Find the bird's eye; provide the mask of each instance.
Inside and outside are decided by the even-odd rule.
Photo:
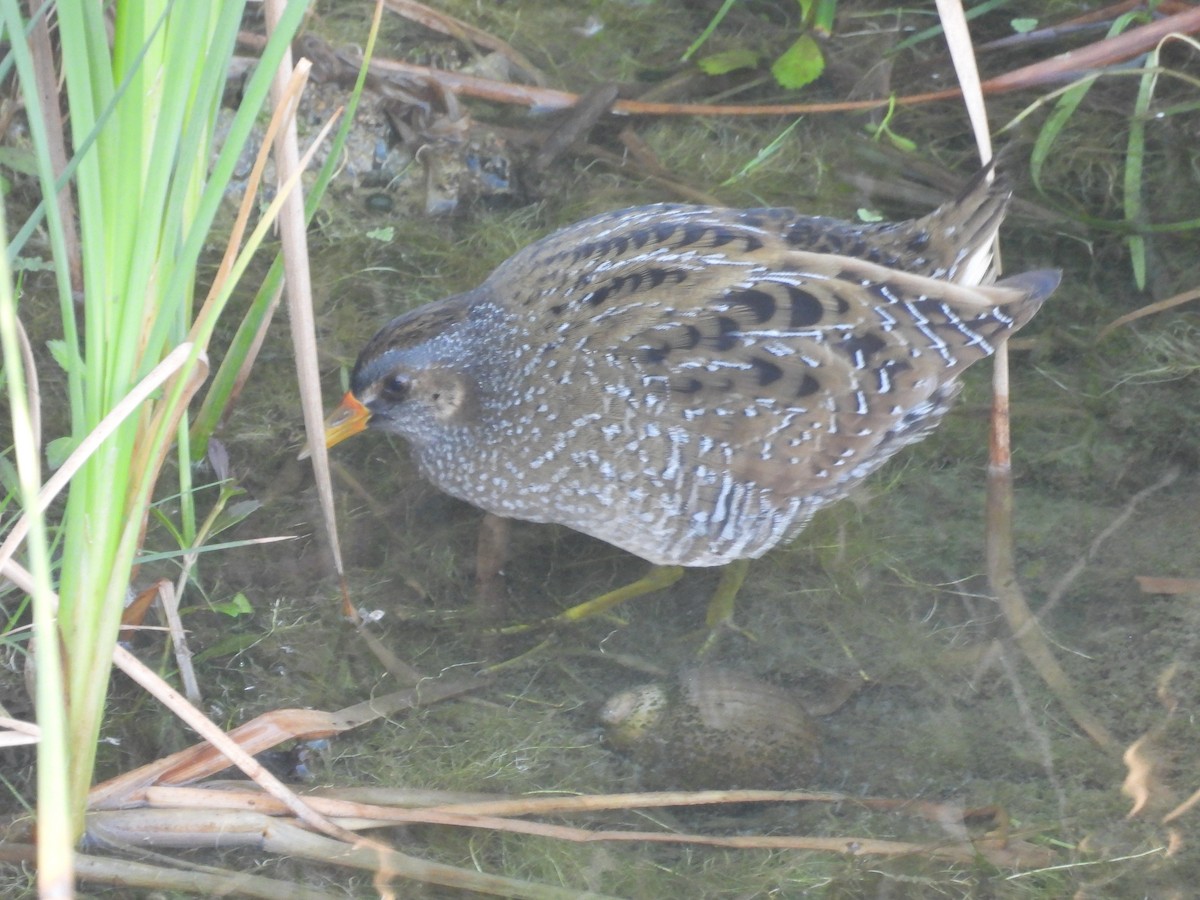
[[[411,381],[406,375],[394,375],[384,380],[381,385],[380,396],[389,402],[398,403],[408,399],[411,387]]]

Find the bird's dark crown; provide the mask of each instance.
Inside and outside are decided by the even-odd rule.
[[[358,358],[350,382],[351,391],[358,397],[369,387],[383,379],[390,378],[403,351],[418,347],[466,318],[470,304],[476,299],[471,291],[408,312],[394,319],[382,328],[363,349]]]

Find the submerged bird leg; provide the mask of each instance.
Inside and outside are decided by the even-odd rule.
[[[558,614],[530,623],[522,623],[497,629],[494,633],[507,636],[566,625],[604,613],[625,602],[669,587],[682,577],[684,570],[681,565],[655,566],[644,576],[636,581],[569,608]],[[557,634],[551,634],[531,649],[514,657],[486,667],[481,672],[491,675],[503,670],[521,667],[557,643]]]
[[[558,614],[532,623],[517,624],[499,629],[502,635],[520,634],[543,628],[570,624],[605,612],[625,602],[669,587],[681,578],[684,570],[681,565],[655,566],[644,576],[636,581],[569,608]]]
[[[503,620],[506,594],[505,589],[504,566],[509,554],[511,520],[487,512],[480,524],[477,539],[475,578],[477,619],[483,630],[483,645],[479,648],[486,658],[494,657],[496,649],[493,645],[496,638],[495,627]]]
[[[655,566],[644,576],[636,581],[569,608],[558,614],[535,622],[518,624],[497,629],[495,633],[501,635],[512,635],[567,625],[605,613],[623,603],[669,587],[679,580],[684,572],[684,566],[672,565],[668,566]],[[748,634],[733,622],[734,603],[749,569],[750,559],[738,559],[722,567],[719,581],[707,610],[706,623],[709,633],[696,654],[703,657],[715,646],[721,635],[731,630],[753,639],[753,635]],[[557,634],[552,634],[530,649],[517,656],[489,666],[482,671],[489,674],[523,665],[553,646],[557,640]]]
[[[673,565],[669,566],[655,566],[644,576],[636,581],[605,593],[551,616],[532,623],[521,623],[497,629],[500,635],[511,635],[526,633],[536,630],[567,625],[605,613],[626,602],[669,587],[682,577],[685,567]],[[732,630],[745,634],[732,622],[736,598],[748,572],[750,559],[738,559],[722,567],[719,581],[709,604],[705,619],[709,634],[700,650],[702,654],[713,646],[721,633]],[[530,653],[535,653],[546,647],[544,642]],[[531,654],[521,654],[514,662]]]
[[[737,559],[723,567],[717,587],[709,604],[706,614],[706,624],[711,631],[723,626],[732,625],[732,619],[736,597],[746,577],[749,567],[750,559]]]
[[[711,599],[706,614],[707,636],[697,652],[698,656],[703,657],[710,653],[724,634],[733,631],[752,641],[758,640],[754,635],[734,623],[733,616],[736,598],[749,570],[750,560],[745,558],[735,560],[722,567],[719,581]]]

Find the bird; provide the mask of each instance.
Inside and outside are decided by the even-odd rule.
[[[958,197],[919,219],[863,224],[778,208],[740,209],[661,203],[603,213],[560,229],[516,252],[474,289],[405,312],[384,325],[364,346],[350,375],[349,390],[326,422],[327,447],[369,428],[395,434],[408,441],[420,473],[441,490],[500,517],[568,526],[661,567],[641,582],[574,608],[554,620],[575,619],[677,578],[686,567],[730,566],[707,616],[710,624],[727,619],[747,562],[797,537],[818,510],[841,499],[902,448],[928,435],[952,404],[962,372],[1030,320],[1061,280],[1057,269],[1032,270],[993,283],[993,243],[1012,196],[1011,183],[990,164],[979,171]]]

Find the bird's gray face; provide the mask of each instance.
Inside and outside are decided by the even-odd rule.
[[[429,360],[418,350],[391,351],[357,366],[351,382],[351,394],[368,414],[364,426],[400,435],[418,445],[426,444],[470,418],[475,396],[467,375],[445,364]]]
[[[359,400],[371,414],[366,426],[394,433],[418,442],[428,433],[455,426],[468,417],[474,394],[463,375],[444,367],[434,366],[416,370],[407,366],[398,366],[366,386],[358,394]]]
[[[476,394],[469,376],[445,363],[433,360],[425,348],[390,349],[382,353],[361,356],[351,377],[351,385],[340,405],[326,420],[325,443],[330,447],[369,428],[381,430],[402,436],[418,447],[429,446],[467,421],[476,406]]]

